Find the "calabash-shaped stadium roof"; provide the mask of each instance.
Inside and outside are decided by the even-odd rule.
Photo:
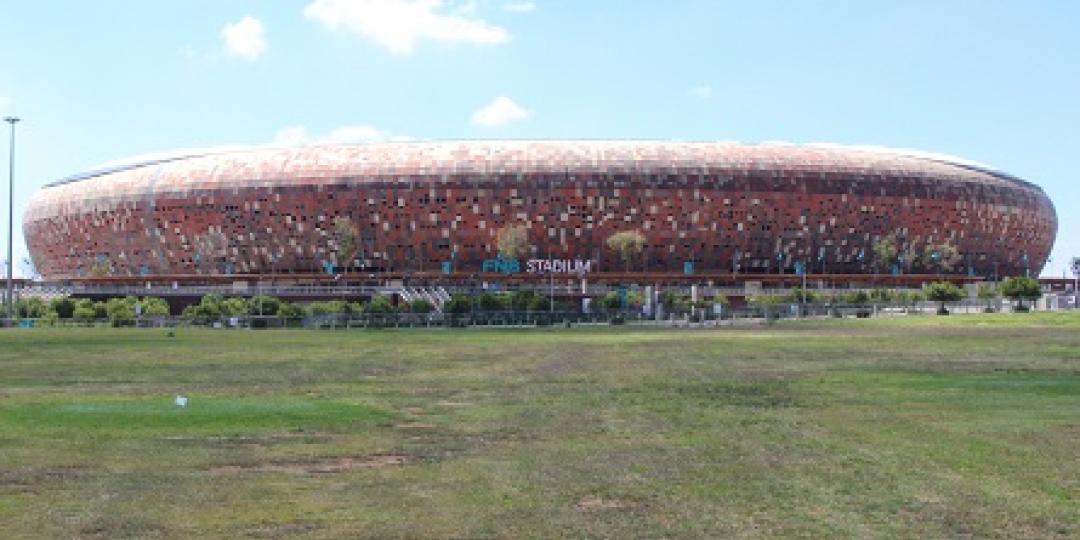
[[[868,146],[853,146],[823,143],[797,144],[782,142],[761,143],[612,140],[524,140],[472,141],[468,140],[318,145],[298,147],[225,147],[184,150],[148,155],[118,161],[50,183],[45,188],[166,165],[171,169],[189,169],[203,180],[214,178],[283,176],[309,178],[331,174],[349,176],[411,174],[436,175],[440,174],[587,171],[599,170],[676,171],[711,169],[795,169],[848,171],[869,170],[905,175],[952,177],[961,171],[976,173],[970,180],[1027,182],[983,164],[951,156],[915,150]]]

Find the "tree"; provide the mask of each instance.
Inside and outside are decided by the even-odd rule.
[[[861,290],[858,290],[840,295],[835,299],[842,303],[853,305],[864,305],[869,303],[871,299],[869,294],[865,291]]]
[[[488,293],[484,293],[480,295],[478,302],[480,309],[483,311],[501,311],[505,309],[509,298],[500,294]]]
[[[350,217],[346,216],[339,216],[333,220],[336,249],[334,253],[335,265],[341,267],[343,273],[347,273],[348,268],[351,266],[359,250],[359,237],[357,229]]]
[[[431,313],[435,308],[433,304],[429,300],[422,298],[414,298],[408,306],[411,313],[424,314]]]
[[[283,302],[279,305],[277,315],[280,317],[287,319],[298,319],[302,318],[304,314],[302,309],[298,306],[294,304],[286,302]]]
[[[773,306],[787,303],[787,299],[784,295],[772,294],[763,294],[759,295],[753,295],[747,298],[748,303],[760,306]]]
[[[622,231],[613,234],[607,238],[606,245],[612,250],[616,252],[624,264],[626,271],[629,271],[630,266],[633,261],[644,249],[646,238],[640,231]]]
[[[1042,296],[1042,292],[1039,283],[1036,279],[1028,277],[1011,277],[1002,281],[1000,285],[1000,291],[1002,295],[1018,302],[1017,311],[1028,311],[1023,300],[1036,300]]]
[[[497,248],[500,256],[506,259],[518,259],[525,253],[528,248],[528,228],[524,225],[508,225],[499,230],[497,234]]]
[[[803,290],[801,287],[796,286],[791,289],[787,295],[785,295],[785,300],[792,303],[803,303],[804,299],[806,303],[813,304],[821,301],[821,297],[818,292],[810,289]]]
[[[312,316],[316,316],[343,314],[347,313],[350,309],[347,302],[336,300],[329,301],[311,302],[306,305],[307,312]]]
[[[129,326],[134,325],[136,319],[135,314],[135,310],[136,298],[131,296],[122,298],[111,298],[105,304],[108,319],[113,327]]]
[[[622,305],[622,301],[617,291],[609,291],[603,296],[597,299],[597,302],[600,307],[604,309],[614,311],[620,309]]]
[[[71,298],[66,296],[64,297],[55,298],[50,301],[50,310],[56,312],[58,317],[62,319],[68,319],[72,318],[77,303]]]
[[[872,265],[876,272],[886,272],[890,270],[892,265],[896,260],[897,255],[899,251],[899,244],[895,233],[892,233],[874,242],[872,246],[873,261]]]
[[[870,292],[870,298],[876,302],[882,302],[886,303],[890,302],[894,300],[896,296],[894,292],[888,289],[879,287],[874,289]]]
[[[532,298],[529,303],[528,307],[528,311],[534,311],[538,312],[550,310],[550,300],[541,295],[537,295]]]
[[[20,318],[42,318],[49,311],[49,307],[42,298],[35,296],[18,299],[16,303],[16,312]]]
[[[458,314],[469,313],[472,309],[472,301],[469,296],[460,294],[455,294],[444,304],[443,311],[452,314]]]
[[[205,324],[222,318],[222,304],[224,300],[220,295],[214,294],[209,294],[202,297],[199,303],[189,306],[184,309],[182,316],[192,320],[198,324]]]
[[[265,295],[260,295],[252,297],[248,302],[247,313],[250,315],[273,316],[278,314],[281,303],[279,299],[273,296]]]
[[[221,312],[224,317],[236,317],[244,315],[248,312],[248,307],[247,303],[243,298],[235,297],[225,298],[221,303]]]
[[[528,289],[520,289],[513,292],[510,299],[511,307],[514,311],[527,311],[534,297],[540,296],[535,291]]]
[[[394,312],[395,308],[388,297],[381,295],[377,295],[372,298],[370,302],[366,305],[365,310],[367,313],[380,314],[385,314]]]
[[[961,300],[964,296],[964,291],[952,283],[946,282],[932,282],[926,288],[926,295],[929,300],[940,302],[938,314],[945,315],[949,313],[945,306],[946,302],[953,302]]]
[[[146,297],[139,299],[138,304],[140,306],[142,315],[149,317],[168,317],[170,314],[170,308],[168,304],[164,299],[156,297]]]
[[[92,301],[86,300],[85,302],[79,301],[73,310],[73,318],[77,321],[84,323],[89,323],[93,321],[97,318],[97,313]]]

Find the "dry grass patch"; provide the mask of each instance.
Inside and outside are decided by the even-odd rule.
[[[408,459],[402,455],[387,454],[385,455],[347,456],[314,460],[294,461],[279,461],[264,463],[233,465],[224,465],[210,468],[212,472],[219,474],[232,474],[254,472],[319,473],[333,473],[357,469],[369,469],[403,465]]]

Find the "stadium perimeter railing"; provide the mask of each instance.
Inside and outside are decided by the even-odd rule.
[[[362,313],[313,315],[297,318],[285,318],[274,316],[243,316],[212,319],[191,319],[179,317],[139,317],[132,326],[148,328],[157,327],[162,328],[196,326],[219,328],[271,329],[276,328],[344,329],[353,328],[463,328],[467,327],[490,328],[574,326],[591,325],[620,325],[666,327],[681,326],[727,326],[770,322],[783,319],[810,318],[863,318],[887,316],[934,314],[940,305],[936,302],[919,302],[907,305],[888,303],[850,305],[830,304],[787,304],[748,306],[737,308],[725,308],[718,314],[706,309],[678,311],[658,318],[635,311],[598,311],[590,313],[567,311],[484,311],[454,314],[426,313]],[[45,326],[78,327],[110,326],[109,319],[82,321],[71,319],[20,319],[7,322],[6,326]],[[948,304],[949,311],[956,314],[985,312],[988,308],[986,301],[967,300]],[[993,311],[1010,311],[1008,304],[997,302],[991,304]]]

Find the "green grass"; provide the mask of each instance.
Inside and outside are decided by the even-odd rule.
[[[0,331],[0,522],[3,538],[206,538],[370,538],[943,537],[1075,537],[1080,535],[1080,315],[1041,313],[778,323],[767,327],[709,330],[594,329],[421,331],[245,331],[179,330],[172,339],[162,330],[39,329]],[[172,404],[176,393],[191,398],[185,409]]]

